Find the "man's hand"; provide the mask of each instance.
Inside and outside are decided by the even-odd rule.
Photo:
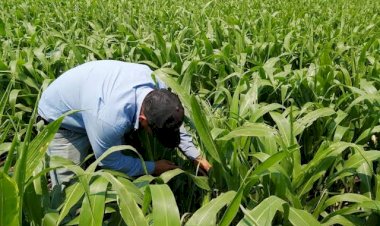
[[[174,169],[178,168],[179,167],[172,162],[167,160],[157,160],[159,161],[155,161],[155,168],[153,174],[154,175],[159,175],[163,173],[164,172]]]
[[[210,163],[204,158],[200,156],[198,156],[194,161],[195,164],[199,165],[200,169],[201,169],[206,172],[204,172],[200,171],[202,175],[203,174],[206,175],[212,167]]]

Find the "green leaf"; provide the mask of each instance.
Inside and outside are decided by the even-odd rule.
[[[284,108],[281,104],[276,103],[272,103],[264,106],[261,106],[257,104],[253,105],[252,109],[252,117],[250,121],[255,122],[259,119],[264,115],[269,112],[273,111],[277,109]]]
[[[0,225],[18,226],[20,217],[19,214],[19,206],[18,187],[15,181],[7,175],[0,171]]]
[[[106,196],[108,181],[101,177],[97,177],[93,182],[90,187],[90,197],[91,201],[86,197],[84,198],[80,214],[79,223],[80,226],[85,225],[85,226],[89,225],[96,226],[96,225],[101,226],[103,225],[103,220],[105,205]],[[91,202],[92,206],[89,206]],[[93,210],[89,210],[90,207]]]
[[[215,160],[221,164],[222,164],[222,160],[221,159],[217,148],[216,145],[213,140],[210,132],[210,128],[208,127],[208,123],[206,118],[202,111],[200,106],[198,102],[194,96],[192,96],[191,100],[192,118],[199,135],[200,140],[203,142],[208,152]]]
[[[347,112],[349,112],[350,111],[352,107],[360,103],[361,102],[366,100],[371,101],[376,101],[378,104],[380,101],[380,96],[377,94],[364,94],[366,95],[362,95],[357,98],[351,103],[346,111]]]
[[[119,203],[120,213],[124,221],[130,226],[145,226],[149,225],[145,218],[141,209],[140,209],[128,190],[124,187],[122,183],[109,173],[105,172],[96,172],[95,174],[99,175],[103,177],[109,181],[112,185],[114,190],[117,192],[118,196]]]
[[[291,136],[290,129],[291,131],[289,120],[288,120],[282,115],[276,112],[270,112],[271,117],[272,117],[275,122],[279,132],[279,136],[280,136],[283,143],[284,146],[285,144],[285,148],[290,147],[292,143],[291,140],[296,138],[292,137]]]
[[[128,191],[131,195],[131,196],[135,201],[138,204],[142,204],[142,203],[144,196],[141,190],[132,182],[130,180],[123,177],[117,177],[117,178],[123,185]]]
[[[86,173],[91,173],[95,172],[96,167],[98,166],[101,161],[109,155],[115,152],[126,150],[131,151],[138,156],[141,161],[145,171],[147,175],[148,173],[145,164],[145,162],[141,155],[133,146],[127,145],[117,145],[119,146],[114,146],[110,148],[105,152],[98,158],[92,163],[88,167],[86,170]]]
[[[44,215],[44,208],[42,200],[44,197],[42,195],[42,191],[38,191],[37,186],[38,182],[40,178],[39,178],[34,181],[35,182],[25,186],[24,195],[24,211],[23,209],[24,214],[28,216],[28,220],[33,224],[37,225],[41,225],[41,221]],[[47,190],[46,188],[45,193],[46,197],[45,198],[48,198]]]
[[[188,226],[212,226],[216,225],[216,218],[217,214],[220,210],[222,208],[226,205],[231,202],[231,201],[235,196],[236,192],[234,191],[230,191],[222,194],[218,197],[213,199],[208,203],[197,210],[187,222],[185,225]]]
[[[275,154],[266,159],[263,163],[259,164],[252,173],[251,175],[254,176],[260,175],[261,174],[274,165],[279,162],[287,156],[288,156],[288,153],[286,151],[282,151]]]
[[[304,225],[313,226],[317,226],[321,225],[311,214],[304,210],[296,209],[292,207],[290,207],[289,212],[289,216],[288,218],[291,223],[295,226],[306,226]]]
[[[324,204],[322,209],[326,209],[329,206],[333,205],[337,203],[344,202],[350,202],[361,203],[367,201],[371,201],[371,199],[363,195],[352,193],[347,193],[340,195],[336,195],[326,200]]]
[[[245,188],[245,184],[242,184],[239,189],[231,203],[228,206],[228,207],[220,221],[219,225],[222,226],[229,226],[235,217],[239,209],[239,206],[243,197],[243,193]]]
[[[42,220],[43,223],[41,224],[44,226],[54,226],[58,225],[57,222],[59,216],[58,213],[54,212],[50,212],[50,213],[45,214],[44,218]]]
[[[76,205],[84,194],[84,192],[85,192],[83,187],[80,183],[76,183],[71,186],[65,189],[65,194],[66,194],[64,203],[60,212],[58,219],[56,219],[57,225],[59,225],[62,220],[66,217],[72,207]]]
[[[231,131],[231,132],[224,136],[220,138],[217,139],[220,140],[229,140],[236,137],[250,136],[257,137],[272,137],[277,134],[277,131],[269,126],[263,123],[246,123],[246,124]]]
[[[163,183],[167,183],[174,177],[178,175],[183,173],[190,177],[197,186],[205,190],[211,190],[208,184],[208,178],[204,176],[196,176],[188,172],[182,170],[182,169],[176,168],[178,169],[171,170],[163,173],[158,177]]]
[[[323,108],[310,112],[300,119],[297,120],[295,124],[295,129],[294,134],[295,136],[298,135],[303,132],[304,129],[311,125],[312,125],[313,122],[319,118],[324,117],[330,116],[336,113],[335,112],[333,109],[329,108]]]
[[[32,176],[33,172],[37,166],[43,159],[47,150],[49,144],[54,137],[56,132],[57,132],[66,114],[54,121],[48,124],[31,142],[29,146],[30,151],[28,151],[27,156],[26,168],[25,179],[27,180]]]
[[[370,133],[374,133],[379,132],[380,126],[374,126],[376,127],[371,127],[362,132],[358,138],[356,139],[355,143],[358,144],[362,143],[362,142],[366,141],[366,139],[372,134]]]
[[[162,185],[150,185],[149,188],[151,193],[153,206],[153,221],[154,225],[161,226],[180,226],[180,218],[178,208],[173,194],[169,187],[165,184]]]
[[[160,178],[161,179],[163,183],[167,183],[174,177],[180,174],[181,174],[185,172],[181,169],[177,168],[178,169],[174,169],[163,173],[157,178]]]
[[[361,153],[358,152],[353,155],[347,160],[344,163],[344,168],[355,168],[355,169],[362,165],[363,163],[367,163],[367,160],[371,162],[376,160],[379,159],[380,159],[380,152],[378,151],[364,151]],[[364,158],[363,159],[363,154],[366,157]]]
[[[275,196],[270,196],[262,201],[253,209],[247,212],[246,216],[239,222],[237,226],[245,226],[256,225],[254,224],[261,226],[270,226],[272,225],[272,221],[277,211],[283,212],[283,206],[286,202],[283,200]],[[251,219],[255,220],[253,221],[253,223]]]
[[[5,36],[6,35],[5,26],[5,25],[4,21],[0,18],[0,36]],[[1,66],[0,69],[1,71]]]
[[[344,216],[338,215],[335,216],[330,218],[329,220],[322,224],[324,226],[337,225],[354,226],[358,225],[348,219]]]

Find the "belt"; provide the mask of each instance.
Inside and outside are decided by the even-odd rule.
[[[38,122],[42,120],[43,121],[44,125],[48,125],[50,122],[45,119],[39,115],[38,115],[36,119],[37,123]],[[69,130],[67,129],[62,127],[62,126],[58,129],[63,130]]]

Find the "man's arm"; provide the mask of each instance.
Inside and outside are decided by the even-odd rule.
[[[212,166],[211,165],[207,160],[200,155],[200,151],[196,148],[192,141],[192,138],[187,132],[183,125],[182,125],[180,129],[180,134],[181,140],[179,146],[179,147],[187,157],[194,161],[195,164],[199,165],[199,167],[200,167],[207,172],[209,171]]]
[[[101,120],[96,120],[95,118],[88,115],[83,116],[87,134],[96,158],[99,158],[105,151],[114,146],[123,144],[123,136],[112,126]],[[130,176],[136,176],[145,174],[144,167],[144,163],[147,169],[148,174],[152,174],[155,170],[155,163],[152,161],[146,161],[144,162],[137,158],[125,155],[120,152],[114,152],[101,161],[101,166],[105,168],[111,169],[123,172]]]

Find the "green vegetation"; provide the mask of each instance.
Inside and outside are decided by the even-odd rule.
[[[171,225],[216,225],[377,225],[380,220],[380,208],[379,143],[377,134],[380,130],[380,4],[375,0],[291,0],[193,1],[95,0],[91,1],[9,0],[0,3],[0,225]],[[81,63],[98,59],[114,59],[148,64],[181,98],[187,110],[188,119],[186,124],[194,135],[195,141],[214,168],[208,177],[198,176],[196,171],[180,153],[160,152],[154,140],[146,138],[146,160],[164,156],[180,165],[183,169],[170,171],[158,177],[146,176],[131,178],[116,172],[96,169],[96,162],[82,169],[62,159],[48,159],[45,154],[46,148],[60,124],[60,119],[46,127],[35,123],[37,101],[42,90],[61,73]],[[77,182],[67,188],[64,194],[49,189],[46,173],[56,167],[67,167],[78,176]],[[108,150],[135,152],[132,146],[119,146]],[[52,168],[45,167],[49,160]]]

